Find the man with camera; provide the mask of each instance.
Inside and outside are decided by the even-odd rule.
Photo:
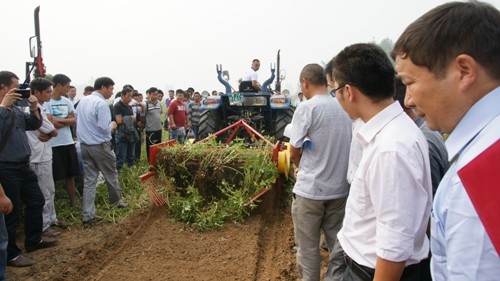
[[[24,202],[25,250],[29,252],[55,245],[57,240],[53,238],[42,237],[42,212],[44,204],[44,198],[38,184],[37,175],[30,169],[29,162],[31,153],[26,134],[26,130],[35,130],[41,127],[42,122],[36,97],[28,94],[23,95],[16,92],[19,85],[19,78],[13,73],[9,71],[0,71],[0,182],[8,198],[12,201],[13,211],[5,216],[5,220],[8,236],[7,257],[8,265],[20,267],[33,265],[34,261],[22,255],[21,250],[16,243],[16,231],[19,220],[20,210]],[[23,112],[13,104],[23,97],[28,99],[30,113]]]

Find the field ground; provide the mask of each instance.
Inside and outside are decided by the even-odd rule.
[[[38,262],[33,267],[19,268],[8,267],[7,274],[8,280],[63,280],[67,281],[80,280],[298,280],[295,258],[292,248],[294,244],[293,227],[289,207],[281,208],[275,207],[273,196],[270,192],[264,196],[263,204],[242,224],[227,223],[220,231],[199,232],[184,224],[171,220],[164,207],[149,207],[141,209],[119,224],[104,223],[85,230],[80,224],[75,224],[64,230],[59,238],[59,244],[55,247],[25,254]],[[324,269],[326,262],[327,254],[322,251]]]

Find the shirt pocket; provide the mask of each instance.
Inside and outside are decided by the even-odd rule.
[[[363,217],[367,214],[367,209],[368,195],[364,179],[356,173],[356,174],[350,188],[349,194],[349,198],[352,204],[350,209],[358,215],[358,216]]]

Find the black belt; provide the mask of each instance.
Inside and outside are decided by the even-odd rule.
[[[369,281],[373,280],[375,272],[375,269],[361,265],[357,263],[347,255],[344,255],[344,259],[346,263],[346,264],[353,272],[355,274],[360,278],[365,281]],[[401,278],[404,278],[412,276],[419,273],[419,264],[411,264],[413,265],[406,266],[403,271]]]
[[[373,280],[375,271],[376,270],[365,266],[363,266],[357,263],[347,255],[345,253],[344,255],[344,259],[347,266],[351,269],[354,274],[362,280],[365,281],[369,281]]]

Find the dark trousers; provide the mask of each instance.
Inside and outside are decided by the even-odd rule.
[[[10,260],[18,256],[22,252],[16,243],[16,234],[17,226],[19,221],[20,209],[25,203],[24,216],[25,246],[37,244],[41,241],[42,227],[43,222],[42,213],[45,201],[42,193],[38,185],[37,175],[31,169],[28,163],[18,163],[0,162],[0,181],[7,196],[11,201],[13,205],[13,211],[9,214],[5,216],[5,220],[8,236],[7,258]]]
[[[135,142],[135,155],[134,153],[135,162],[139,162],[141,158],[141,154],[142,144],[144,137],[144,132],[138,129],[137,130],[139,137],[139,141]]]
[[[5,275],[6,274],[7,258],[8,237],[7,230],[5,225],[5,221],[4,214],[0,212],[0,280],[6,280]]]
[[[148,162],[149,162],[150,157],[150,153],[149,148],[151,145],[160,143],[162,139],[162,130],[157,130],[159,131],[146,131],[146,141],[145,139],[146,146],[146,150]]]
[[[347,265],[342,281],[366,281],[373,280],[375,273],[375,269],[364,266],[358,264],[347,256],[345,256],[345,260]],[[420,264],[415,264],[405,267],[405,268],[401,277],[400,281],[420,281]]]

